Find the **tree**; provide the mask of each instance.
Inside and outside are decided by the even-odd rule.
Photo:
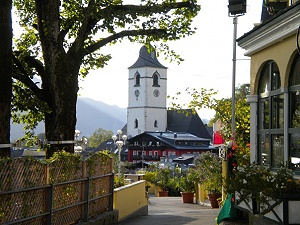
[[[214,117],[209,123],[213,123],[221,119],[223,125],[222,132],[221,130],[223,136],[227,141],[231,140],[232,132],[231,133],[232,113],[232,98],[227,98],[217,99],[213,97],[218,93],[212,89],[207,89],[201,88],[201,90],[199,91],[195,89],[186,89],[187,94],[192,98],[188,104],[181,105],[176,102],[181,94],[182,93],[177,93],[178,96],[172,97],[171,108],[180,112],[184,112],[183,108],[187,107],[193,111],[194,113],[198,110],[205,108],[211,109],[215,111]],[[246,97],[250,92],[250,84],[244,84],[236,87],[235,118],[236,126],[235,135],[235,139],[239,146],[245,146],[250,143],[250,105],[246,102]]]
[[[101,128],[98,128],[89,139],[89,146],[92,147],[97,147],[102,143],[112,138],[113,134],[113,132],[109,130],[105,130]]]
[[[179,2],[172,0],[162,0],[158,1],[142,0],[134,4],[126,4],[127,1],[117,0],[108,0],[104,1],[88,0],[83,1],[73,0],[64,1],[58,0],[15,0],[15,4],[20,20],[20,25],[25,31],[16,43],[15,62],[18,72],[13,75],[18,81],[14,87],[13,111],[26,111],[31,112],[23,117],[13,116],[14,120],[28,123],[33,125],[37,124],[37,120],[44,120],[46,137],[51,144],[46,154],[48,159],[55,151],[63,149],[69,152],[74,152],[73,144],[69,141],[74,139],[76,120],[76,106],[79,76],[85,77],[90,69],[101,68],[106,65],[111,56],[101,54],[101,48],[110,44],[114,44],[126,38],[133,42],[143,43],[150,47],[150,43],[156,41],[163,41],[158,47],[165,52],[166,57],[173,56],[179,60],[183,60],[169,49],[166,43],[169,40],[176,40],[195,33],[195,29],[191,28],[191,22],[200,9],[195,0],[186,0]],[[34,82],[33,77],[40,78],[40,85]]]
[[[12,55],[12,23],[11,14],[12,4],[12,0],[2,0],[0,3],[0,57],[0,119],[0,144],[10,144],[10,114],[12,91]],[[10,147],[5,147],[4,145],[0,147],[0,157],[10,157]]]

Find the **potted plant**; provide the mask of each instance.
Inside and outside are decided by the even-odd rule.
[[[183,172],[180,177],[178,177],[177,187],[180,191],[180,193],[182,197],[183,203],[193,203],[194,201],[194,194],[196,191],[196,175],[193,169],[189,169],[187,172]]]
[[[159,192],[159,196],[162,197],[168,196],[168,190],[172,184],[170,183],[172,182],[171,171],[169,168],[157,168],[156,171],[151,172],[147,172],[145,175],[145,180],[148,181],[161,189]]]
[[[196,170],[198,175],[199,182],[204,188],[208,193],[208,196],[211,203],[211,207],[213,208],[217,208],[219,207],[217,199],[221,197],[222,189],[222,159],[217,155],[210,152],[205,152],[200,155],[195,161]]]
[[[159,195],[160,197],[164,197],[168,196],[168,190],[171,184],[172,179],[171,176],[171,170],[168,168],[161,168],[156,171],[157,174],[156,179],[156,184],[160,189],[161,187],[161,191],[159,191]]]

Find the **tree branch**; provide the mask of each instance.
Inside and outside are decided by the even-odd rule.
[[[42,89],[41,89],[30,79],[28,74],[25,69],[22,65],[20,61],[18,60],[14,54],[13,55],[13,61],[21,73],[21,74],[14,72],[12,75],[12,77],[18,80],[27,86],[41,101],[46,101],[44,94]]]
[[[130,30],[122,31],[118,33],[112,35],[102,39],[87,47],[82,51],[81,56],[84,57],[84,56],[94,52],[95,51],[109,43],[120,38],[132,36],[149,35],[153,35],[155,34],[156,36],[166,34],[166,30],[164,29],[152,29],[150,30]]]
[[[168,3],[149,6],[145,5],[111,5],[105,8],[101,9],[97,12],[98,17],[94,18],[90,17],[94,5],[94,1],[91,1],[86,9],[83,23],[78,36],[74,42],[71,48],[73,52],[78,53],[87,35],[91,33],[96,24],[102,19],[104,19],[100,17],[104,15],[109,15],[110,18],[113,18],[119,15],[133,15],[134,17],[139,16],[145,16],[149,15],[153,13],[166,13],[173,9],[186,8],[195,9],[196,7],[193,0],[185,2]],[[96,46],[101,47],[113,40],[126,36],[134,36],[133,32],[134,33],[139,33],[138,35],[142,35],[155,34],[153,33],[162,31],[163,30],[157,29],[153,29],[152,31],[148,30],[144,30],[140,32],[140,34],[137,30],[130,31],[126,31],[115,34],[96,43],[87,48],[88,51],[83,55],[85,55],[96,50],[91,46]],[[131,33],[131,35],[125,34],[126,33]],[[104,42],[106,44],[100,44]]]

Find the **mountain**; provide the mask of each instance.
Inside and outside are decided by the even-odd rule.
[[[77,122],[76,129],[81,130],[81,136],[85,136],[89,137],[99,128],[113,131],[114,133],[118,130],[123,128],[127,121],[127,109],[118,107],[119,106],[105,104],[105,103],[88,98],[78,97],[77,104]],[[11,129],[11,142],[23,136],[24,135],[23,124],[12,124]],[[44,123],[40,123],[35,131],[35,134],[44,133]]]
[[[77,122],[76,129],[80,130],[82,135],[90,137],[98,128],[102,128],[106,130],[112,130],[115,134],[117,130],[122,129],[127,122],[127,108],[121,108],[117,106],[113,105],[109,105],[99,101],[96,101],[92,99],[79,97],[77,103]]]

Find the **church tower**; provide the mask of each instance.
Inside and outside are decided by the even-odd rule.
[[[167,67],[163,66],[158,60],[154,51],[149,53],[146,45],[140,48],[139,57],[135,63],[127,69],[129,69],[128,107],[127,110],[127,135],[132,137],[137,135],[146,131],[166,131],[167,125],[167,110],[166,106],[167,90]]]

